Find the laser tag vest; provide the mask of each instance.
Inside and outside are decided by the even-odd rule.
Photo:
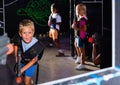
[[[29,48],[24,52],[23,49],[22,44],[20,41],[20,46],[19,46],[21,49],[22,55],[21,53],[22,60],[21,58],[21,63],[26,64],[30,61],[35,57],[37,56],[37,57],[39,61],[42,57],[44,49],[44,46],[39,40]]]
[[[51,15],[51,23],[52,23],[50,27],[52,28],[50,29],[56,29],[56,18],[53,18]]]
[[[51,26],[50,27],[51,29],[55,29],[60,30],[60,25],[59,25],[55,23],[62,22],[61,16],[57,13],[52,13],[54,14],[50,14],[48,22],[51,22]]]
[[[77,24],[76,24],[78,28],[83,28],[81,27],[87,23],[87,19],[83,17],[78,21],[77,20]],[[86,31],[78,31],[77,34],[81,39],[85,39],[87,34]]]

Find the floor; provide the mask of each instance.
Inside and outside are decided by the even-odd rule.
[[[73,76],[85,73],[96,70],[99,70],[99,67],[95,66],[92,62],[87,62],[86,60],[86,69],[80,70],[76,70],[75,67],[76,66],[78,65],[74,63],[75,60],[70,56],[70,52],[69,50],[65,50],[65,52],[66,56],[64,57],[56,57],[55,54],[57,54],[57,49],[55,48],[46,48],[44,53],[43,57],[39,63],[40,64],[39,69],[39,78],[38,83],[42,83],[51,81],[59,79]]]

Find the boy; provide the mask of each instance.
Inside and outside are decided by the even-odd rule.
[[[15,56],[17,56],[18,47],[19,48],[20,48],[22,52],[21,56],[21,60],[22,68],[20,70],[21,74],[24,73],[25,77],[24,75],[24,79],[25,85],[32,85],[32,76],[33,76],[35,71],[36,65],[37,60],[41,59],[44,47],[43,49],[43,47],[37,38],[33,37],[34,35],[35,30],[34,25],[34,24],[31,20],[27,19],[25,19],[21,21],[19,25],[19,34],[21,38],[20,40],[20,44],[17,46],[15,46]],[[40,56],[37,56],[38,55]],[[17,59],[16,60],[17,62]]]
[[[58,37],[59,34],[58,33],[60,29],[60,25],[62,21],[61,18],[61,17],[58,13],[58,9],[56,4],[54,2],[51,6],[51,13],[49,17],[48,24],[49,28],[50,26],[49,36],[54,42],[56,46],[58,49],[58,55],[55,56],[64,56],[64,53],[60,46],[59,40]]]

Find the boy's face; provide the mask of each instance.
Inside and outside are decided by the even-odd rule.
[[[34,33],[33,29],[29,26],[24,26],[19,34],[22,38],[24,42],[28,44],[29,43],[31,42],[33,37]]]

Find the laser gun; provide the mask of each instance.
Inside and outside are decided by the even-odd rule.
[[[21,69],[20,71],[21,67],[21,61],[20,63],[21,59],[21,50],[22,49],[18,48],[17,61],[17,68],[16,69],[17,73],[16,77],[17,75],[16,79],[16,83],[20,84],[22,82],[21,73]]]

